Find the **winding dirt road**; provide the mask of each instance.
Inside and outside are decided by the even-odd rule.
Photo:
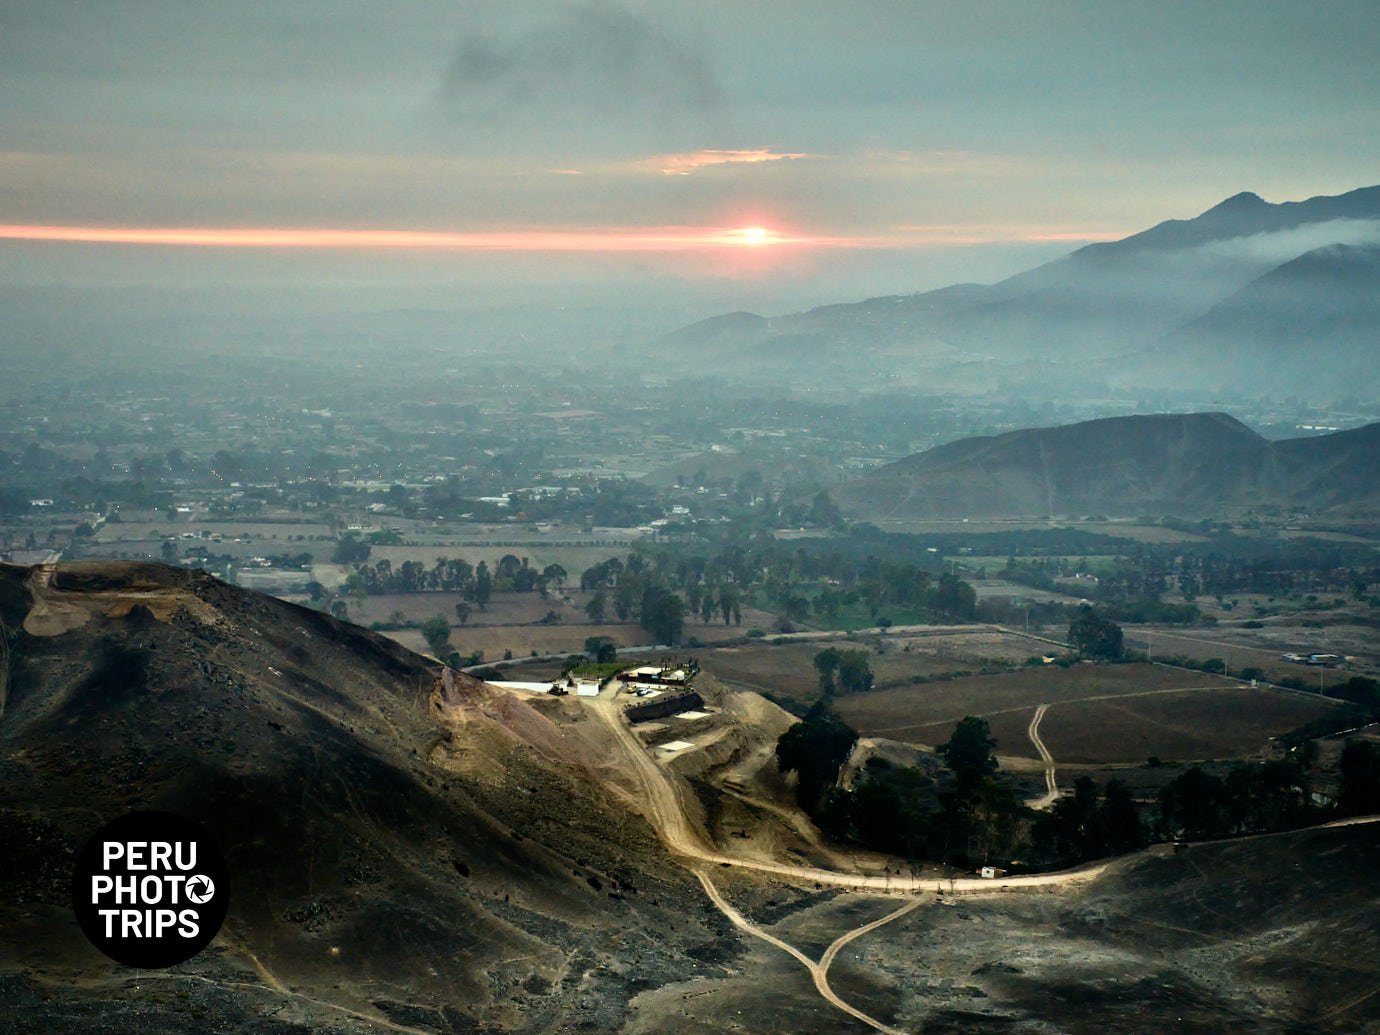
[[[891,1035],[905,1035],[897,1029],[890,1027],[851,1005],[839,997],[828,983],[827,972],[839,950],[849,943],[910,912],[922,904],[923,899],[916,899],[873,922],[848,932],[834,941],[826,950],[817,964],[795,947],[751,923],[725,898],[706,873],[699,869],[693,869],[707,895],[715,905],[737,928],[789,954],[804,966],[810,974],[816,989],[823,998],[837,1008],[876,1030]]]
[[[642,801],[648,818],[670,853],[683,859],[773,874],[802,882],[876,892],[895,893],[930,891],[963,892],[985,892],[1064,885],[1088,881],[1100,874],[1108,864],[1103,862],[1065,871],[1008,877],[999,879],[914,877],[897,874],[866,874],[781,863],[742,859],[720,853],[690,821],[674,778],[655,761],[622,716],[612,698],[587,699],[591,710],[609,726],[644,790]]]
[[[1039,726],[1050,704],[1045,703],[1037,707],[1027,730],[1028,736],[1044,764],[1044,774],[1046,785],[1046,793],[1041,797],[1026,802],[1030,807],[1041,810],[1048,809],[1059,796],[1059,792],[1056,780],[1056,766],[1053,757],[1039,736]]]

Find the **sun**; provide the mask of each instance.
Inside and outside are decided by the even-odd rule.
[[[751,247],[761,246],[770,243],[774,235],[767,228],[760,226],[748,226],[735,230],[735,236],[739,244]]]

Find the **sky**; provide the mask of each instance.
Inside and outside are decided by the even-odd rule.
[[[1380,12],[1373,0],[1172,2],[929,0],[573,4],[334,0],[200,4],[168,0],[0,0],[0,282],[12,285],[155,285],[171,290],[254,284],[304,299],[342,288],[359,305],[559,299],[693,299],[691,308],[743,302],[767,309],[999,279],[1089,242],[1125,236],[1167,218],[1187,218],[1244,189],[1280,202],[1380,183]]]

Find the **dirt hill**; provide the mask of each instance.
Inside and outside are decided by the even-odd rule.
[[[832,490],[836,502],[846,515],[865,519],[1046,518],[1100,514],[1115,518],[1146,515],[1205,516],[1267,504],[1301,503],[1311,510],[1373,508],[1380,493],[1376,446],[1380,444],[1380,424],[1313,438],[1270,442],[1225,413],[1119,417],[961,440],[903,459]]]
[[[14,641],[0,702],[0,985],[7,1013],[0,1030],[258,1030],[271,1022],[301,1030],[370,1030],[387,1023],[428,1031],[616,1029],[637,990],[718,970],[711,961],[734,951],[691,876],[670,862],[649,828],[613,795],[610,774],[535,707],[460,676],[443,715],[434,666],[383,638],[318,613],[227,586],[207,576],[154,565],[79,563],[46,570],[0,565],[0,617]],[[210,950],[170,972],[136,974],[99,956],[72,923],[67,887],[73,852],[102,824],[127,810],[171,809],[205,825],[227,852],[233,892],[229,918]]]

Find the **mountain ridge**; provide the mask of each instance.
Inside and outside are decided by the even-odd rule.
[[[740,313],[703,320],[658,339],[651,346],[660,361],[692,363],[719,362],[767,376],[845,377],[864,368],[938,384],[962,364],[994,364],[1017,380],[1029,377],[1031,365],[1077,366],[1082,377],[1095,376],[1108,386],[1125,382],[1124,371],[1133,371],[1138,386],[1181,389],[1187,372],[1153,360],[1165,348],[1185,363],[1201,361],[1212,373],[1211,387],[1271,395],[1289,388],[1274,360],[1283,352],[1309,368],[1313,389],[1341,396],[1380,388],[1380,373],[1367,360],[1380,331],[1380,272],[1350,277],[1339,265],[1330,272],[1315,265],[1314,288],[1331,296],[1319,314],[1293,316],[1307,332],[1307,348],[1265,327],[1257,316],[1273,291],[1302,283],[1295,261],[1328,248],[1380,246],[1380,189],[1380,185],[1298,201],[1271,203],[1250,192],[1238,193],[1190,219],[1171,219],[1117,241],[1093,243],[991,285],[956,285],[910,295],[879,296],[770,318]],[[1255,297],[1250,305],[1234,309],[1231,300],[1248,288]],[[1353,314],[1351,324],[1330,315],[1335,311]],[[1260,362],[1256,341],[1272,362]]]
[[[1306,505],[1313,509],[1380,506],[1380,423],[1322,436],[1271,442],[1224,412],[1113,417],[1048,428],[1032,428],[946,443],[887,465],[835,488],[834,499],[845,515],[862,519],[1056,518],[1096,514],[1130,518],[1144,515],[1205,516],[1235,509],[1274,505]]]

